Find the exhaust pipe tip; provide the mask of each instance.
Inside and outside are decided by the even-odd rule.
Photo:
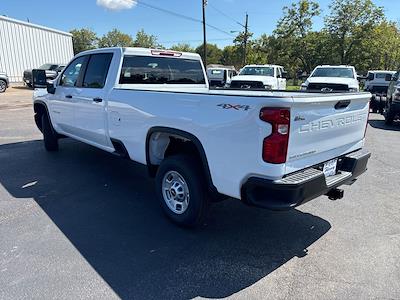
[[[334,200],[342,199],[344,196],[344,190],[336,188],[335,189],[331,189],[326,195],[327,196],[329,200],[336,201]]]

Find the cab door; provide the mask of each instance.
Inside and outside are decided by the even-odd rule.
[[[53,95],[49,94],[50,113],[53,125],[60,133],[75,135],[75,127],[74,108],[76,97],[79,92],[78,82],[82,75],[82,72],[89,56],[80,56],[73,60],[66,68],[62,74],[56,87],[55,94]]]
[[[113,58],[113,53],[102,52],[90,55],[87,63],[79,92],[75,97],[75,113],[76,133],[77,137],[100,146],[110,147],[110,142],[108,138],[106,124],[107,124],[106,105],[107,90],[105,87],[108,73],[112,58]]]
[[[279,76],[278,75],[278,80],[279,90],[286,90],[286,79],[284,75],[284,71],[283,68],[279,67],[277,68],[278,72]]]

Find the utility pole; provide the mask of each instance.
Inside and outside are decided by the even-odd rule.
[[[202,0],[202,4],[203,22],[203,60],[205,67],[206,69],[207,67],[207,48],[206,31],[206,21],[205,10],[208,0]]]
[[[248,34],[248,15],[246,11],[245,27],[244,36],[244,40],[243,59],[243,65],[246,65],[247,46]]]

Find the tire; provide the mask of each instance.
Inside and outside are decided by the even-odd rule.
[[[52,127],[50,120],[46,113],[45,112],[42,116],[42,130],[44,142],[45,149],[50,152],[57,151],[58,151],[59,147],[58,146],[58,136],[57,134]]]
[[[370,107],[373,113],[376,113],[377,111],[377,107],[376,109],[377,104],[376,104],[377,102],[376,95],[372,95],[370,102]]]
[[[201,224],[209,208],[209,200],[207,196],[206,183],[205,177],[201,167],[194,157],[187,155],[174,155],[164,159],[158,169],[155,180],[156,182],[157,196],[164,212],[169,219],[179,226],[188,227],[194,227]]]
[[[7,84],[6,81],[0,79],[0,93],[4,93],[5,92],[7,88]]]
[[[387,101],[386,97],[382,96],[380,99],[378,111],[378,113],[383,114],[386,101]]]
[[[391,105],[388,100],[386,104],[386,106],[385,115],[384,113],[385,119],[385,124],[388,125],[392,125],[394,120],[395,114],[392,108],[391,109]]]

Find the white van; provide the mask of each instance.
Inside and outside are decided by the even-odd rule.
[[[233,66],[209,66],[207,69],[207,75],[209,82],[210,87],[223,87],[230,84],[232,78],[237,75],[237,72]]]

